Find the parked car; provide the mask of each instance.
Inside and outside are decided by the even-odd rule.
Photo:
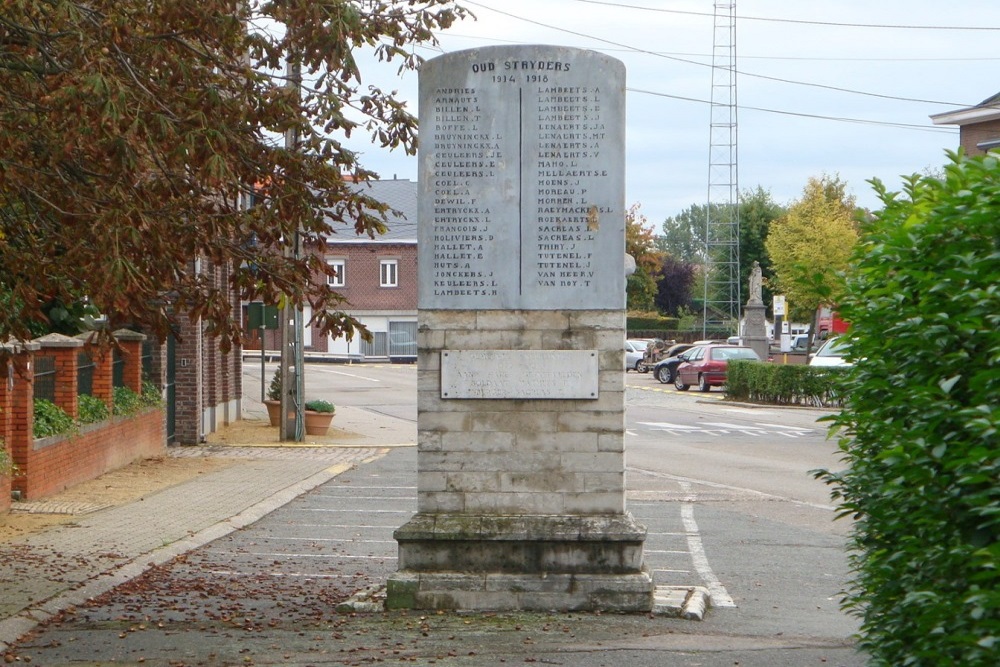
[[[643,363],[643,359],[650,341],[647,339],[627,339],[625,342],[625,370],[635,370],[638,372],[645,372],[648,370]]]
[[[824,367],[837,366],[847,366],[852,364],[843,358],[848,344],[848,339],[842,336],[831,338],[824,342],[817,352],[813,355],[809,361],[810,366]]]
[[[684,359],[684,354],[698,346],[692,344],[676,344],[667,349],[665,357],[653,367],[653,374],[655,379],[664,384],[673,384],[675,373],[677,367]]]
[[[721,386],[725,384],[728,361],[735,360],[745,360],[760,361],[758,354],[751,348],[743,346],[723,345],[706,345],[694,349],[685,354],[685,360],[676,368],[674,383],[676,390],[685,391],[691,386],[697,385],[700,391],[707,392],[713,386]]]

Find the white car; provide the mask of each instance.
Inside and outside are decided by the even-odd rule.
[[[650,341],[642,339],[629,339],[625,341],[625,370],[635,370],[638,372],[647,372],[642,362],[647,347]]]
[[[828,339],[809,360],[809,366],[848,366],[852,364],[844,359],[843,355],[846,351],[849,340],[845,337],[841,336]]]

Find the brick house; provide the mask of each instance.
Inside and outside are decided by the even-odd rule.
[[[351,227],[339,226],[329,238],[324,260],[336,269],[338,275],[328,283],[346,298],[343,310],[356,318],[372,332],[374,339],[370,344],[357,337],[351,340],[321,336],[316,327],[306,327],[303,336],[303,347],[306,352],[327,353],[333,356],[351,358],[371,358],[410,361],[416,359],[417,291],[417,182],[403,179],[391,179],[359,184],[371,196],[400,212],[401,216],[389,216],[386,233],[372,238],[356,235]],[[264,337],[266,349],[276,351],[280,349],[279,331],[266,331]],[[251,341],[247,349],[258,348],[255,332],[247,332]],[[313,314],[307,306],[303,314],[304,321],[308,322]],[[316,275],[315,280],[327,280],[325,275]]]
[[[993,148],[1000,148],[1000,92],[975,106],[963,109],[933,115],[929,116],[935,125],[958,125],[960,129],[960,145],[966,155],[981,155]]]

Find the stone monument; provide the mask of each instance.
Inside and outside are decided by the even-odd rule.
[[[643,567],[644,530],[625,509],[623,340],[625,336],[624,66],[597,52],[549,46],[503,46],[456,52],[427,61],[420,71],[418,419],[418,514],[396,531],[400,568],[388,581],[388,608],[649,611],[653,602],[653,581]]]
[[[755,260],[752,267],[749,278],[749,294],[748,301],[744,309],[744,319],[743,344],[755,350],[762,360],[767,360],[769,352],[769,344],[766,331],[766,324],[765,305],[762,298],[762,272],[759,262]]]

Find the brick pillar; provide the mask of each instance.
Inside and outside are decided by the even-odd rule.
[[[40,354],[53,357],[55,364],[56,381],[54,403],[61,408],[75,420],[79,415],[78,404],[79,406],[77,381],[78,373],[78,352],[84,345],[83,341],[60,334],[53,333],[34,340],[40,347]]]
[[[0,365],[0,514],[7,512],[10,508],[12,484],[9,467],[13,462],[11,447],[12,431],[12,416],[13,364],[8,356],[16,351],[16,345],[12,344],[0,345],[0,357],[3,361]]]
[[[92,384],[92,396],[105,403],[109,410],[113,409],[113,374],[114,356],[111,350],[103,349],[92,346],[86,351],[94,364]],[[84,342],[85,346],[92,337],[92,333],[83,333],[75,337]]]
[[[120,347],[124,363],[123,380],[124,386],[137,393],[142,393],[142,345],[146,338],[144,334],[121,328],[113,333]]]
[[[29,342],[19,346],[11,360],[13,372],[5,384],[5,390],[9,392],[10,412],[9,439],[7,445],[17,470],[12,482],[12,489],[27,494],[27,476],[30,470],[29,456],[33,440],[33,387],[34,381],[33,354],[40,348],[36,342]]]
[[[186,317],[180,317],[178,339],[175,350],[175,441],[180,444],[196,445],[202,442],[204,409],[203,376],[201,370],[202,354],[204,338],[200,319],[193,321]]]

